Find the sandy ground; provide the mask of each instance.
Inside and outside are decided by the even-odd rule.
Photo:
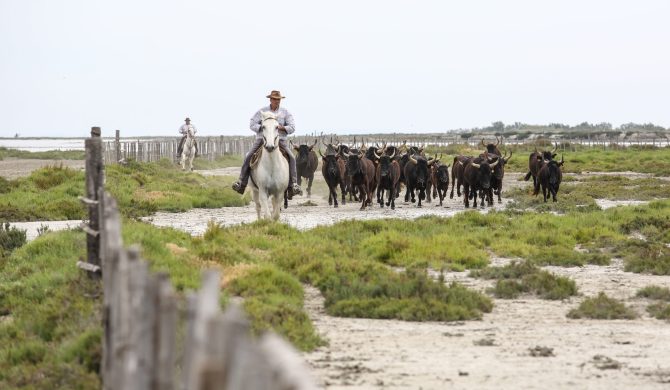
[[[313,369],[317,382],[327,389],[664,389],[670,388],[670,323],[653,319],[645,313],[646,300],[633,298],[638,289],[652,284],[670,287],[670,276],[653,276],[624,272],[622,262],[615,259],[610,266],[560,267],[544,267],[550,271],[576,280],[581,295],[564,301],[550,301],[527,297],[511,300],[495,299],[493,312],[485,315],[481,321],[453,322],[411,322],[330,317],[324,313],[322,297],[317,289],[305,285],[306,307],[318,331],[330,344],[304,356]],[[461,199],[445,200],[444,207],[438,207],[434,201],[419,209],[415,205],[398,202],[396,210],[374,208],[361,213],[358,202],[335,209],[327,205],[325,183],[316,179],[309,207],[306,197],[296,197],[282,213],[281,220],[299,229],[351,219],[414,218],[426,215],[449,216],[464,210]],[[248,207],[190,211],[181,214],[159,213],[146,219],[159,226],[170,226],[198,235],[203,233],[209,219],[225,225],[253,222],[256,218],[255,209]],[[565,314],[586,297],[597,295],[601,290],[635,308],[641,317],[635,320],[569,320]],[[446,273],[447,282],[456,281],[483,292],[493,282],[469,278],[467,272]],[[237,167],[200,172],[207,175],[237,175]],[[506,186],[529,186],[518,180],[519,175],[507,174]],[[639,203],[601,201],[600,206],[605,207]],[[491,258],[492,265],[504,265],[511,259]],[[536,348],[550,351],[549,356],[532,356]],[[55,229],[76,221],[54,222]],[[634,177],[635,173],[622,173]]]

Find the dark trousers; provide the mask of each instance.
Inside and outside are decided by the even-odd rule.
[[[256,139],[250,150],[245,157],[240,173],[239,180],[243,186],[247,185],[250,173],[250,166],[251,158],[259,148],[263,146],[263,138],[256,138]],[[289,174],[290,172],[289,184],[293,184],[297,182],[297,178],[296,161],[294,156],[290,149],[286,140],[280,138],[279,143],[279,147],[286,152],[289,157]]]

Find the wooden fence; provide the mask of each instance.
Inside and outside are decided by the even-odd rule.
[[[101,374],[104,389],[198,390],[205,389],[296,390],[317,388],[299,353],[289,344],[274,333],[269,332],[256,339],[251,335],[250,326],[238,301],[233,300],[223,314],[220,309],[219,302],[220,275],[215,271],[205,271],[201,289],[196,293],[187,293],[185,299],[176,294],[166,274],[150,272],[148,262],[141,259],[139,247],[124,248],[121,233],[121,218],[116,201],[104,188],[104,171],[102,167],[102,142],[99,128],[93,128],[92,137],[86,140],[86,156],[87,196],[81,200],[89,206],[90,224],[83,227],[92,241],[87,262],[79,262],[78,266],[88,272],[94,278],[101,278],[103,286],[103,337]]]
[[[322,139],[329,143],[331,139],[350,145],[360,145],[362,141],[369,146],[386,142],[390,145],[399,145],[406,141],[410,144],[440,147],[444,147],[454,144],[467,144],[471,146],[476,146],[481,143],[482,135],[464,138],[459,134],[454,133],[436,134],[383,134],[361,135],[340,135],[317,133],[288,137],[295,145],[304,144],[312,144],[315,139]],[[149,140],[130,140],[121,141],[118,129],[115,140],[103,142],[104,160],[107,164],[130,158],[142,162],[156,161],[165,158],[176,162],[179,138],[160,138]],[[243,156],[247,153],[254,141],[254,137],[220,137],[199,137],[199,158],[213,160],[219,157],[229,155]],[[559,143],[564,146],[562,149],[573,151],[579,146],[604,149],[646,145],[661,147],[670,147],[670,138],[651,138],[621,139],[615,138],[571,139],[563,138],[555,140],[541,137],[542,140]],[[506,139],[503,144],[531,148],[537,143],[536,139]],[[495,135],[483,135],[487,142],[495,141]]]

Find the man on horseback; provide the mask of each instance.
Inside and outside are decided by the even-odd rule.
[[[192,130],[192,134],[195,135],[197,131],[197,130],[194,126],[190,124],[190,118],[186,117],[188,118],[185,118],[185,124],[183,125],[179,128],[179,133],[182,134],[182,138],[179,143],[177,151],[177,157],[181,157],[184,143],[187,137],[189,128],[193,129]],[[197,143],[196,145],[196,152],[197,150]]]
[[[289,147],[287,141],[287,135],[292,134],[295,130],[295,123],[292,115],[284,108],[279,108],[282,97],[279,91],[274,90],[266,97],[270,99],[270,105],[262,108],[256,112],[250,121],[250,128],[256,135],[255,143],[247,154],[244,161],[238,181],[232,184],[232,188],[239,193],[243,194],[247,185],[250,173],[250,162],[252,157],[263,144],[263,138],[261,128],[261,112],[269,111],[275,114],[279,125],[278,129],[279,133],[279,145],[283,152],[288,156],[289,162],[289,177],[288,196],[298,195],[302,195],[302,191],[297,182],[296,160]]]

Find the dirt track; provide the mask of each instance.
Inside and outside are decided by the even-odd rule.
[[[85,166],[85,160],[50,160],[28,159],[18,159],[10,157],[0,161],[0,175],[6,179],[15,179],[19,177],[28,176],[32,171],[45,166],[65,166],[70,168],[83,170]]]

